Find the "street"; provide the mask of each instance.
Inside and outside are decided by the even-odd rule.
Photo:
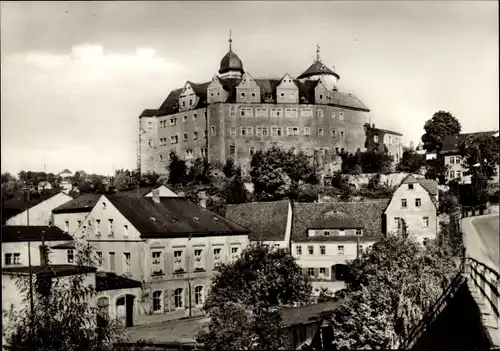
[[[194,318],[187,320],[180,320],[147,324],[133,327],[127,329],[132,342],[143,340],[159,343],[173,341],[190,342],[194,341],[198,332],[202,329],[202,325],[208,321],[208,318]]]
[[[482,241],[485,254],[486,254],[495,266],[495,268],[500,272],[500,242],[499,238],[500,234],[499,229],[499,215],[497,214],[493,216],[487,216],[475,218],[473,221],[473,224],[479,237]]]

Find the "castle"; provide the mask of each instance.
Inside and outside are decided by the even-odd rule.
[[[266,150],[274,145],[286,149],[295,148],[316,159],[323,165],[338,159],[338,153],[366,150],[368,143],[368,135],[373,138],[374,125],[368,123],[370,110],[353,94],[338,91],[340,75],[322,62],[317,46],[317,54],[312,65],[296,78],[286,72],[281,79],[257,79],[244,70],[242,61],[232,49],[232,41],[230,37],[228,53],[221,59],[219,72],[208,82],[199,84],[187,81],[183,87],[172,91],[158,109],[145,109],[139,118],[139,154],[138,165],[142,174],[153,172],[165,175],[169,162],[169,155],[172,150],[182,159],[190,161],[200,157],[205,158],[212,164],[223,164],[229,157],[241,166],[246,174],[252,155],[259,150]],[[396,160],[402,155],[402,134],[385,130],[380,143],[385,143]]]

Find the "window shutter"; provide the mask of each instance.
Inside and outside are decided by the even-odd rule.
[[[330,270],[327,266],[325,269],[325,277],[327,277],[328,278],[330,274]]]
[[[306,268],[302,268],[302,273],[305,277],[306,276],[308,275],[308,269]]]
[[[189,290],[190,289],[186,288],[184,290],[184,299],[183,304],[186,310],[187,309],[189,308]]]
[[[164,312],[166,312],[170,311],[170,307],[169,307],[171,299],[171,291],[169,290],[165,290],[163,294],[164,299],[163,300],[163,306]]]
[[[319,276],[319,268],[314,268],[314,276],[317,277]]]

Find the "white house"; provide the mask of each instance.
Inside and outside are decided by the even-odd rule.
[[[61,192],[57,194],[14,216],[10,218],[6,221],[6,225],[27,225],[44,226],[51,225],[53,221],[52,214],[52,210],[74,199],[70,196]]]

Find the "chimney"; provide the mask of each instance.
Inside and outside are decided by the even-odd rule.
[[[372,124],[372,128],[375,128],[375,124]]]
[[[207,204],[206,195],[205,191],[200,191],[198,194],[199,200],[200,198],[199,204],[201,207],[206,208]]]
[[[154,189],[152,192],[152,198],[155,203],[160,203],[160,196],[159,189]]]

